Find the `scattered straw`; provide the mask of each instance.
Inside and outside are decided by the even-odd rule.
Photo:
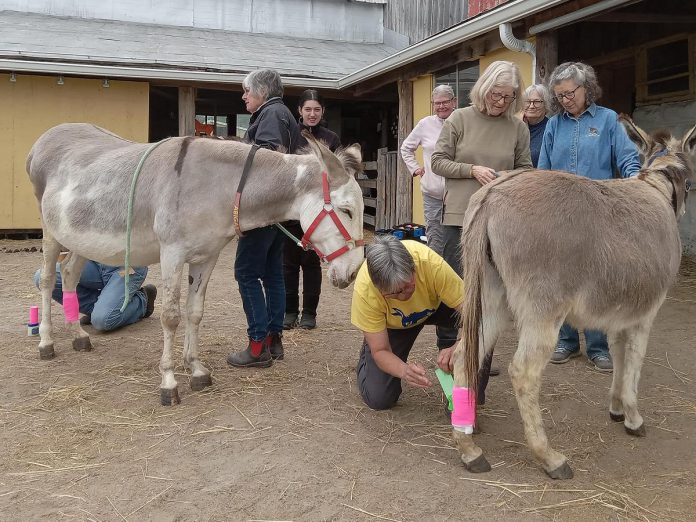
[[[399,520],[395,519],[376,514],[366,511],[357,507],[352,506],[344,503],[340,504],[348,508],[362,513],[378,519],[387,520],[393,522],[402,522]]]

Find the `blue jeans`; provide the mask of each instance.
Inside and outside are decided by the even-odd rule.
[[[250,339],[256,341],[263,340],[267,334],[282,332],[285,309],[285,289],[283,271],[283,248],[284,236],[276,226],[268,226],[247,231],[238,241],[234,270],[248,324],[247,332]]]
[[[104,265],[91,261],[87,261],[83,269],[76,289],[81,313],[90,316],[92,325],[96,329],[102,331],[110,331],[136,322],[143,318],[146,311],[147,298],[141,288],[148,272],[147,267],[133,267],[134,272],[129,279],[129,302],[124,312],[120,311],[124,297],[124,278],[119,273],[124,267]],[[62,304],[62,281],[59,263],[56,267],[56,284],[51,296],[55,301]],[[34,274],[34,281],[38,289],[40,282],[40,269]]]
[[[607,338],[603,332],[596,330],[584,330],[586,345],[586,351],[588,359],[592,360],[598,356],[609,356],[609,352]],[[559,334],[558,347],[570,352],[579,351],[579,335],[578,331],[568,324],[564,323],[561,328]]]

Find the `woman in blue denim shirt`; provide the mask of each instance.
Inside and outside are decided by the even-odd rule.
[[[594,103],[602,95],[593,67],[579,62],[566,62],[556,67],[549,80],[549,86],[552,91],[552,111],[556,113],[549,121],[545,130],[538,165],[540,169],[560,170],[597,180],[612,178],[616,169],[623,178],[638,175],[640,163],[637,149],[628,137],[615,112]],[[610,373],[613,369],[605,334],[595,330],[584,330],[587,355],[598,370]],[[579,355],[579,333],[567,323],[560,329],[558,345],[551,359],[552,363],[561,364]]]

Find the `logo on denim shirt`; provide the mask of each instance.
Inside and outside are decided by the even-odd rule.
[[[599,131],[597,128],[591,127],[588,130],[588,136],[592,137],[596,137],[599,136]]]
[[[401,317],[402,326],[405,327],[416,325],[418,322],[427,317],[435,311],[435,309],[427,309],[407,315],[404,314],[404,312],[397,308],[393,308],[394,312],[390,315]]]

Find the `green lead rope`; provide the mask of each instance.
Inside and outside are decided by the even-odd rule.
[[[126,231],[126,248],[124,268],[124,284],[125,288],[124,295],[124,300],[120,310],[123,314],[130,300],[129,298],[130,262],[130,252],[131,240],[132,218],[134,196],[138,178],[142,169],[144,163],[147,158],[154,149],[171,138],[166,138],[158,142],[151,144],[142,156],[134,172],[131,187],[128,203]]]
[[[282,225],[279,222],[274,225],[278,228],[287,236],[299,247],[304,249],[304,247],[301,241],[301,240],[296,237]]]

